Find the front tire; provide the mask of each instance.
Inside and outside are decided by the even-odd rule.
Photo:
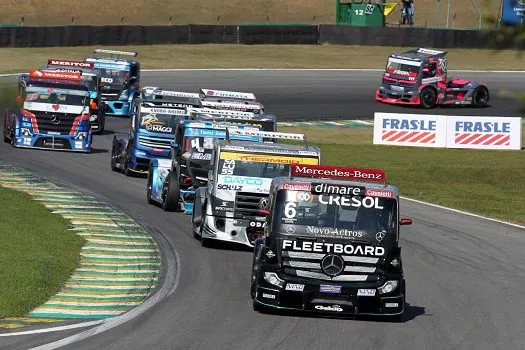
[[[428,86],[423,89],[420,93],[420,102],[422,107],[426,109],[430,109],[434,108],[437,102],[437,94],[436,90],[432,87]]]
[[[115,136],[113,139],[113,142],[111,156],[111,170],[115,172],[118,172],[119,170],[117,166],[118,150],[118,142]]]
[[[477,88],[476,88],[473,94],[473,103],[475,107],[480,108],[485,107],[489,99],[489,95],[488,90],[484,87],[479,87]]]
[[[162,207],[164,211],[180,211],[180,186],[177,174],[172,171],[167,177],[164,192],[164,197]]]

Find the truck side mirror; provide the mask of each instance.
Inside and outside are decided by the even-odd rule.
[[[407,218],[401,218],[399,224],[402,225],[411,225],[413,221],[411,220],[413,219]]]

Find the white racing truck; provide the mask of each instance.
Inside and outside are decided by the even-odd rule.
[[[308,144],[304,135],[288,133],[228,129],[228,134],[232,136],[249,135],[258,135],[263,138],[304,141],[304,145],[230,140],[228,137],[215,143],[212,154],[207,186],[198,188],[196,192],[192,215],[193,231],[194,237],[200,240],[203,246],[207,246],[212,240],[237,243],[252,247],[254,242],[263,233],[265,217],[258,212],[266,208],[268,200],[268,195],[273,178],[289,174],[291,164],[320,165],[320,148]]]

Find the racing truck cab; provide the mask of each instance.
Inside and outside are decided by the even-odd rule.
[[[94,71],[94,63],[92,62],[75,61],[71,60],[55,59],[48,59],[48,64],[40,69],[45,70],[52,70],[60,72],[81,73],[82,79],[88,87],[90,94],[89,106],[90,110],[90,118],[89,118],[93,132],[99,133],[103,131],[105,127],[105,105],[101,103],[100,98],[101,78]]]
[[[144,87],[139,98],[133,101],[131,112],[130,128],[126,136],[121,138],[114,136],[112,149],[111,168],[115,171],[121,171],[128,176],[134,173],[147,173],[150,161],[154,158],[169,159],[171,151],[171,143],[174,137],[176,127],[179,121],[187,119],[189,114],[189,109],[199,105],[198,94],[183,92],[164,90],[158,88]]]
[[[108,58],[96,57],[88,57],[83,60],[86,62],[90,62],[94,63],[94,72],[101,77],[101,91],[100,98],[106,106],[106,115],[115,116],[130,116],[132,101],[138,95],[140,88],[140,62],[130,59]],[[117,51],[113,50],[95,49],[94,53],[106,54],[116,56],[130,56],[135,57],[139,54],[135,52]]]
[[[260,310],[266,308],[318,313],[326,315],[380,315],[398,318],[403,314],[405,305],[405,282],[399,241],[401,225],[409,225],[413,220],[399,217],[399,192],[397,186],[386,184],[386,173],[382,170],[310,165],[292,165],[290,177],[280,177],[273,180],[270,189],[264,237],[256,241],[252,268],[251,291],[254,310]]]
[[[380,87],[376,90],[376,101],[392,104],[420,106],[427,109],[433,108],[437,105],[472,105],[478,107],[484,107],[489,99],[489,91],[486,85],[467,80],[455,78],[447,79],[448,65],[447,52],[423,48],[420,48],[402,53],[394,54],[389,56]]]
[[[266,218],[259,213],[261,209],[265,209],[265,204],[268,200],[268,195],[273,178],[289,175],[291,164],[301,164],[318,165],[320,161],[320,148],[307,144],[304,134],[297,134],[274,132],[247,132],[240,130],[228,130],[228,134],[235,135],[246,134],[255,134],[264,138],[303,141],[305,145],[296,145],[280,143],[254,142],[243,141],[221,140],[216,143],[212,153],[211,169],[208,174],[208,186],[198,188],[196,192],[192,218],[194,235],[205,247],[209,241],[224,241],[241,244],[251,247],[262,232]]]
[[[17,103],[20,109],[15,112],[6,111],[4,126],[4,141],[10,143],[15,147],[61,150],[77,152],[91,152],[92,134],[89,119],[89,89],[83,81],[80,73],[71,73],[41,70],[31,70],[29,74],[19,78]]]
[[[148,170],[147,197],[148,203],[158,202],[165,211],[177,211],[182,209],[187,213],[191,213],[193,204],[191,201],[194,196],[196,188],[207,185],[211,156],[215,140],[226,138],[226,128],[249,130],[251,132],[260,130],[249,126],[221,124],[203,121],[180,120],[176,128],[175,138],[171,144],[171,159],[152,159]],[[252,141],[263,141],[258,135],[238,135],[231,138]]]
[[[247,112],[251,112],[255,114],[265,114],[264,105],[258,101],[254,93],[206,89],[200,89],[201,107],[210,109],[229,110]]]

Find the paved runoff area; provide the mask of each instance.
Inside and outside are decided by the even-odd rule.
[[[124,214],[120,213],[99,200],[76,191],[58,186],[46,180],[37,177],[25,170],[0,163],[0,185],[6,187],[25,192],[33,196],[34,200],[40,202],[53,212],[60,215],[70,222],[72,231],[84,238],[85,243],[81,250],[80,265],[58,293],[50,298],[46,303],[31,311],[26,317],[12,318],[0,320],[0,328],[9,329],[18,328],[37,323],[53,322],[71,319],[104,319],[124,313],[143,302],[154,290],[158,277],[161,263],[159,250],[152,237],[136,223]]]

